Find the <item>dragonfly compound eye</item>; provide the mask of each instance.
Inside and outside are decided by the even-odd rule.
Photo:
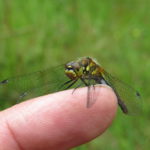
[[[75,71],[74,70],[71,66],[69,68],[69,66],[65,68],[65,74],[72,80],[76,79],[77,76]]]

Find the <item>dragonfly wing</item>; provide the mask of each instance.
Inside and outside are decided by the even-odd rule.
[[[95,86],[93,85],[89,86],[88,85],[87,98],[87,108],[88,108],[92,107],[95,102],[96,102],[96,97],[97,99],[96,95]]]
[[[47,83],[49,84],[45,84],[39,87],[34,88],[29,90],[22,93],[19,93],[18,101],[20,101],[36,97],[44,95],[55,92],[59,90],[60,83]]]
[[[90,108],[92,106],[94,106],[92,105],[96,102],[97,96],[96,95],[96,91],[95,84],[96,84],[95,80],[91,79],[87,79],[89,80],[87,82],[89,86],[87,86],[87,108]]]
[[[142,102],[140,94],[134,89],[128,85],[124,83],[118,79],[114,77],[107,72],[105,70],[104,74],[104,78],[108,84],[112,87],[118,98],[118,103],[124,113],[131,114],[136,114],[134,115],[141,113],[142,113]]]
[[[72,87],[74,88],[73,93],[79,88],[81,87],[85,87],[86,85],[87,89],[87,98],[86,107],[89,108],[95,103],[96,99],[96,93],[95,84],[96,84],[94,80],[90,78],[91,79],[85,79],[87,80],[82,79],[77,81]]]
[[[65,81],[69,79],[64,75],[64,66],[58,66],[60,67],[51,68],[25,75],[7,79],[0,82],[0,85],[1,97],[6,98],[6,100],[11,99],[15,102],[14,103],[20,99],[25,99],[30,98],[57,91],[59,86]]]

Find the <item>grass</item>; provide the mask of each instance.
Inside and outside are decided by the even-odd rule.
[[[149,149],[150,133],[149,121],[150,109],[150,96],[149,92],[150,74],[150,52],[149,48],[150,32],[149,26],[150,20],[149,15],[150,17],[149,1],[145,0],[136,0],[128,1],[114,0],[107,1],[89,0],[85,1],[79,0],[78,1],[72,0],[38,0],[34,1],[28,0],[16,1],[2,0],[0,2],[0,69],[1,67],[0,79],[7,77],[25,73],[57,65],[73,59],[77,57],[86,56],[91,56],[96,58],[107,70],[121,79],[139,89],[142,95],[144,103],[144,112],[141,116],[135,117],[126,116],[119,112],[113,124],[102,137],[98,138],[87,144],[74,149],[75,150],[97,150],[101,149],[110,150],[127,150],[131,149],[140,150],[145,150]],[[11,103],[9,101],[5,102],[0,102],[2,109]]]

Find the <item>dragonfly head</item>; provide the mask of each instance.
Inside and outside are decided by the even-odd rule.
[[[75,80],[75,79],[79,78],[81,67],[78,62],[77,62],[71,61],[73,62],[70,62],[66,64],[65,65],[65,73],[71,80]]]

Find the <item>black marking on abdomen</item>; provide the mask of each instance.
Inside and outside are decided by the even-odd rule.
[[[118,104],[123,112],[123,113],[128,114],[128,110],[126,106],[123,101],[119,98],[118,99]]]
[[[123,100],[120,99],[120,97],[115,89],[112,87],[117,97],[118,104],[123,112],[123,113],[128,114],[129,113],[126,105],[123,101]]]

